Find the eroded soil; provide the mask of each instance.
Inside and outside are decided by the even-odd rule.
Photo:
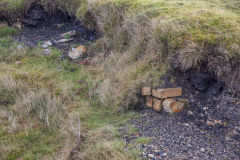
[[[23,28],[21,33],[15,36],[15,39],[20,42],[22,42],[26,45],[31,47],[35,47],[42,44],[44,42],[49,40],[53,43],[53,47],[60,49],[65,53],[73,46],[77,46],[81,44],[87,45],[95,40],[98,36],[96,32],[88,29],[82,25],[80,21],[78,21],[73,17],[67,15],[60,11],[57,11],[54,15],[49,15],[41,6],[35,5],[28,12],[25,17],[22,21]],[[64,38],[65,37],[60,37],[60,34],[75,30],[77,32],[77,36],[71,37],[73,40],[66,43],[61,43],[57,44],[53,42]]]

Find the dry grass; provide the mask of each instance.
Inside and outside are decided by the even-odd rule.
[[[103,160],[126,160],[135,159],[135,155],[133,153],[131,154],[127,153],[130,151],[123,151],[122,149],[124,145],[121,141],[119,141],[115,140],[118,135],[118,133],[114,127],[110,125],[108,125],[99,128],[88,133],[90,135],[89,138],[86,143],[87,146],[82,146],[84,147],[80,152],[78,157],[84,160],[100,159]]]
[[[240,86],[237,84],[240,80],[238,76],[231,78],[233,73],[237,74],[237,69],[233,66],[238,66],[240,62],[240,49],[239,51],[240,41],[239,14],[233,6],[239,4],[235,1],[205,1],[201,0],[197,1],[185,0],[180,1],[150,0],[120,0],[110,1],[106,0],[100,1],[89,0],[84,10],[81,7],[77,13],[78,17],[83,18],[86,24],[97,24],[91,28],[96,28],[103,33],[103,37],[96,42],[96,46],[93,46],[96,53],[103,52],[105,60],[101,58],[97,64],[100,66],[105,74],[104,78],[99,84],[96,93],[102,103],[106,106],[121,106],[126,109],[137,104],[137,97],[140,85],[146,85],[147,80],[157,84],[158,78],[164,71],[165,67],[161,70],[162,66],[170,64],[184,72],[191,69],[199,70],[203,69],[213,74],[219,79],[230,83],[226,83],[230,87],[235,89],[235,91],[240,90]],[[95,17],[88,20],[87,16]],[[95,23],[91,22],[93,19]]]

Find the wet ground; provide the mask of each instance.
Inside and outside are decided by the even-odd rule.
[[[41,6],[36,5],[31,8],[28,12],[25,17],[22,21],[22,27],[23,25],[22,32],[14,37],[18,42],[22,42],[26,45],[31,46],[29,47],[34,47],[43,43],[44,42],[49,40],[53,43],[53,47],[55,47],[62,50],[63,52],[67,52],[71,47],[72,46],[77,46],[81,44],[86,45],[95,40],[98,36],[96,32],[88,29],[81,24],[81,22],[76,20],[74,17],[71,17],[59,11],[52,15],[50,15],[46,12],[44,10]],[[59,36],[62,34],[67,32],[72,31],[74,30],[78,33],[77,34],[76,36],[70,37],[74,39],[73,40],[66,43],[61,43],[57,44],[53,42],[64,38]]]

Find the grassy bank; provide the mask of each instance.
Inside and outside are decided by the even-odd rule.
[[[80,66],[71,62],[60,60],[60,51],[56,49],[50,57],[43,57],[41,49],[20,48],[12,41],[11,36],[19,31],[8,27],[0,28],[0,74],[1,78],[0,93],[0,118],[0,143],[1,159],[14,159],[18,158],[31,159],[65,158],[69,156],[71,151],[78,143],[80,126],[82,144],[78,156],[84,159],[135,159],[133,152],[128,153],[123,150],[123,144],[119,137],[116,126],[135,114],[131,112],[124,112],[138,105],[140,87],[146,85],[155,86],[162,82],[158,79],[171,67],[181,71],[196,70],[204,70],[210,72],[220,80],[224,81],[233,91],[240,91],[240,69],[240,23],[239,0],[174,0],[170,1],[162,0],[76,0],[72,1],[62,0],[55,1],[51,0],[42,0],[37,3],[41,3],[50,12],[60,9],[82,20],[87,27],[97,29],[103,35],[89,49],[92,54],[89,67]],[[0,0],[0,17],[7,19],[12,22],[22,18],[28,7],[35,1],[21,0]]]
[[[103,37],[96,42],[94,48],[97,57],[105,57],[98,61],[105,75],[104,79],[96,91],[103,103],[107,106],[114,103],[116,107],[126,108],[133,106],[137,103],[137,98],[136,94],[139,90],[138,86],[145,85],[153,85],[158,84],[159,77],[171,66],[176,69],[184,72],[189,70],[193,70],[197,71],[202,70],[209,72],[218,79],[224,81],[233,91],[240,91],[239,80],[240,44],[239,11],[237,6],[239,6],[239,1],[233,0],[229,1],[219,0],[206,1],[202,0],[195,1],[189,0],[174,1],[156,0],[116,0],[112,1],[104,0],[102,1],[89,1],[85,3],[85,7],[80,7],[77,13],[78,19],[83,19],[86,25],[99,30],[103,33]]]
[[[1,37],[0,40],[0,147],[0,159],[7,159],[11,160],[18,159],[68,159],[71,155],[72,150],[79,145],[80,149],[73,155],[82,159],[117,159],[121,157],[121,159],[135,159],[136,153],[131,151],[127,152],[123,150],[125,144],[120,140],[120,136],[117,130],[117,126],[123,123],[129,118],[136,114],[132,112],[122,114],[113,114],[111,110],[101,108],[98,102],[92,98],[90,93],[95,85],[96,77],[101,76],[97,68],[80,66],[67,60],[61,62],[61,51],[53,49],[53,54],[48,57],[43,56],[41,48],[31,49],[24,47],[19,47],[19,44],[13,42],[11,36],[19,31],[8,27],[0,28]]]

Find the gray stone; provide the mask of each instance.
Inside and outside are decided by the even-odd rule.
[[[56,40],[53,42],[57,44],[60,43],[65,43],[71,41],[75,40],[73,39],[75,38],[68,38],[70,39],[64,39]]]

